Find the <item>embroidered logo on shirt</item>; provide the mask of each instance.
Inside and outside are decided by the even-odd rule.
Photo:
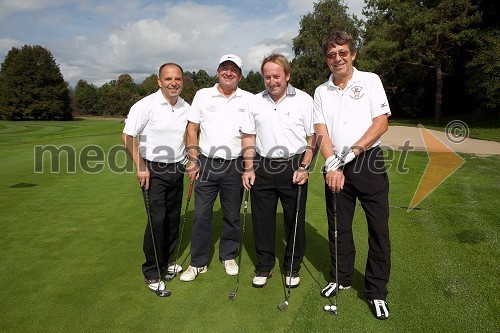
[[[359,86],[355,86],[351,88],[351,93],[350,97],[354,99],[359,99],[363,97],[364,95],[363,87]]]
[[[214,105],[210,105],[207,109],[208,112],[216,112],[217,110],[217,109]]]
[[[380,107],[382,108],[387,107],[387,103],[385,102],[383,103],[382,103]]]
[[[238,112],[245,112],[245,109],[243,108],[238,108]]]

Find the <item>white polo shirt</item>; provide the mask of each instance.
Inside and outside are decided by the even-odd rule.
[[[187,119],[190,106],[179,96],[177,102],[173,108],[169,102],[165,99],[160,89],[158,91],[141,99],[132,106],[128,115],[125,121],[124,133],[133,137],[139,136],[139,150],[142,157],[150,161],[169,163],[178,162],[183,159],[186,154],[184,136],[187,124]]]
[[[256,135],[256,152],[260,155],[267,158],[289,158],[296,154],[300,154],[305,151],[307,144],[307,137],[314,134],[313,123],[313,100],[311,96],[304,92],[288,84],[286,95],[276,103],[271,99],[267,90],[255,95],[254,101],[249,112],[247,114],[242,130],[243,133]]]
[[[372,123],[372,118],[385,114],[390,117],[391,113],[387,97],[380,79],[376,74],[369,72],[362,72],[354,68],[353,76],[346,86],[343,90],[333,84],[332,75],[330,76],[329,80],[316,88],[314,96],[314,124],[326,124],[330,138],[336,152],[348,149],[362,137]],[[380,138],[379,137],[370,148],[380,145]]]
[[[213,87],[200,89],[194,97],[188,118],[189,121],[200,125],[200,131],[199,146],[202,154],[207,157],[214,158],[220,158],[228,160],[237,158],[242,155],[241,148],[241,135],[240,130],[243,123],[244,116],[249,107],[253,94],[239,88],[228,98],[219,92],[217,88],[217,83]]]

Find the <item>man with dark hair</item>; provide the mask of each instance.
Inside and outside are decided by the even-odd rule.
[[[375,73],[358,71],[353,65],[357,52],[353,39],[348,33],[335,31],[323,39],[322,48],[326,63],[332,74],[328,81],[316,88],[314,99],[314,123],[320,149],[325,159],[325,194],[327,211],[332,269],[331,274],[334,282],[338,278],[338,287],[335,282],[328,283],[321,291],[322,296],[329,297],[342,290],[350,287],[354,270],[355,252],[352,230],[352,225],[357,198],[359,200],[365,213],[368,226],[368,241],[369,247],[365,273],[365,286],[364,293],[377,319],[388,319],[389,309],[386,300],[390,269],[389,209],[388,198],[389,184],[380,143],[380,136],[388,129],[388,118],[391,114],[388,101],[380,79]],[[337,231],[335,227],[334,195],[338,214]],[[336,254],[334,245],[336,232],[338,245]],[[338,263],[338,277],[334,267]]]
[[[151,222],[154,236],[154,243],[149,225],[145,229],[143,245],[143,249],[146,259],[142,267],[145,280],[151,290],[164,290],[165,286],[162,277],[167,273],[178,273],[183,269],[172,260],[178,237],[183,188],[184,162],[186,155],[184,136],[187,124],[188,111],[190,106],[179,96],[183,88],[183,71],[179,65],[172,63],[167,63],[160,66],[158,80],[159,90],[154,93],[143,98],[132,106],[128,115],[122,135],[122,139],[128,153],[135,165],[137,178],[141,187],[147,190],[149,194]],[[159,267],[156,266],[155,251],[157,254]],[[158,268],[161,276],[158,278]]]

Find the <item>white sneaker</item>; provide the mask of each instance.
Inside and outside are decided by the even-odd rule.
[[[146,279],[145,281],[149,288],[150,289],[153,291],[159,290],[164,291],[165,289],[165,283],[156,279]]]
[[[260,288],[264,287],[267,283],[267,279],[272,277],[272,272],[257,271],[257,272],[252,281],[252,286],[256,288]]]
[[[235,260],[234,259],[230,259],[228,260],[222,261],[223,264],[225,268],[227,274],[233,276],[238,274],[239,270],[239,268]]]
[[[179,274],[183,270],[181,266],[173,262],[168,264],[168,268],[167,269],[168,273],[173,274]]]
[[[336,283],[334,282],[329,282],[321,291],[320,293],[322,297],[328,298],[334,296],[336,293]],[[339,284],[338,288],[339,292],[341,290],[348,289],[351,287],[349,286],[344,286]]]
[[[206,272],[207,272],[207,266],[199,267],[194,267],[190,265],[189,265],[188,269],[185,272],[181,274],[180,279],[180,280],[185,282],[192,281],[195,279],[198,274],[202,274]]]
[[[290,280],[290,272],[288,271],[286,272],[285,273],[285,285],[288,289],[288,286],[290,286],[290,288],[297,288],[300,282],[300,277],[298,272],[292,272]]]

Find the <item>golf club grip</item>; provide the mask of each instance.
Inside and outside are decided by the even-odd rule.
[[[302,185],[299,185],[298,187],[297,200],[296,209],[296,213],[300,212],[299,211],[301,196]]]
[[[191,195],[193,190],[194,185],[194,181],[191,181],[190,184],[187,197],[187,200],[190,200],[191,199]]]
[[[245,190],[244,201],[244,208],[245,210],[248,206],[248,204],[249,194],[250,190]]]

